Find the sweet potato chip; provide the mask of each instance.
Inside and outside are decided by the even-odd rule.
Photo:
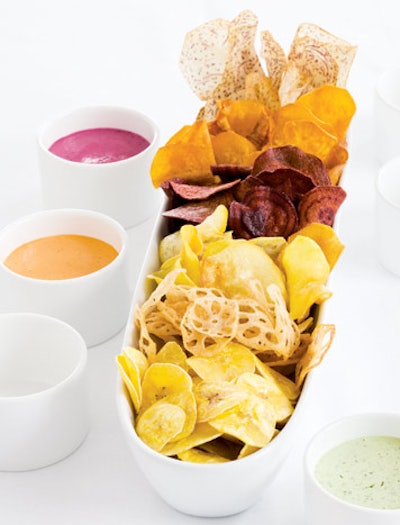
[[[210,136],[216,162],[222,164],[232,164],[247,165],[249,155],[256,151],[256,146],[249,140],[245,137],[231,130]]]
[[[150,173],[153,184],[157,189],[161,183],[178,175],[182,178],[187,181],[207,183],[213,183],[214,179],[209,166],[216,163],[213,151],[207,124],[203,121],[198,121],[189,126],[185,126],[181,132],[177,134],[164,146],[158,149],[151,164]]]

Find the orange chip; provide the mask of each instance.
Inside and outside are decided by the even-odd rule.
[[[246,165],[247,156],[257,150],[254,144],[244,137],[235,132],[230,130],[231,131],[225,131],[214,136],[211,136],[212,144],[217,164],[233,164]]]
[[[265,105],[255,100],[245,100],[235,101],[229,99],[217,102],[219,109],[216,117],[216,121],[218,125],[222,130],[227,131],[231,130],[248,139],[258,147],[260,147],[267,142],[270,128],[270,114]]]
[[[210,166],[216,163],[213,151],[207,124],[205,121],[197,121],[190,126],[185,126],[172,137],[166,145],[158,149],[153,159],[150,171],[151,178],[154,186],[159,187],[162,182],[174,177],[180,177],[187,181],[199,183],[212,183],[214,180]]]
[[[333,129],[335,134],[339,141],[344,139],[353,116],[356,110],[356,106],[354,101],[350,94],[346,89],[332,85],[325,84],[298,98],[296,104],[307,108],[318,118],[329,125]]]

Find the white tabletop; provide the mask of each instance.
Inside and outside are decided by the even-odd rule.
[[[361,3],[343,0],[327,3],[320,0],[281,0],[275,3],[252,0],[159,1],[151,0],[70,0],[66,2],[47,0],[0,0],[0,226],[41,207],[34,134],[41,123],[53,115],[76,106],[100,103],[132,106],[147,113],[159,123],[163,141],[184,124],[193,122],[200,104],[179,73],[178,60],[184,34],[198,24],[219,15],[232,19],[244,6],[253,9],[260,19],[260,28],[271,30],[275,38],[287,48],[298,24],[304,21],[313,22],[358,46],[358,53],[347,85],[358,105],[350,135],[350,158],[343,183],[348,195],[342,209],[338,233],[346,248],[330,280],[330,286],[334,293],[325,310],[326,320],[337,325],[337,334],[333,346],[316,374],[311,389],[306,418],[284,467],[258,504],[240,515],[219,519],[221,523],[291,525],[303,525],[302,459],[306,443],[319,427],[343,415],[361,411],[400,411],[400,353],[398,331],[400,320],[400,280],[382,269],[377,261],[374,213],[374,179],[378,168],[374,155],[372,111],[373,87],[378,74],[387,67],[400,62],[400,20],[396,15],[397,0],[367,0]],[[113,357],[120,352],[123,331],[110,341],[89,349],[91,412],[91,430],[83,445],[67,459],[41,470],[21,473],[0,473],[0,523],[10,525],[94,524],[99,525],[209,523],[213,520],[185,516],[168,507],[152,490],[136,467],[121,433],[115,406],[116,369]],[[140,268],[153,219],[128,232],[136,257],[132,273],[132,288]]]

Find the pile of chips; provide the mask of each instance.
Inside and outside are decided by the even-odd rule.
[[[308,372],[319,364],[333,341],[335,325],[318,323],[319,307],[332,295],[326,282],[344,247],[333,229],[335,215],[347,195],[338,182],[347,159],[346,136],[356,106],[345,86],[356,48],[312,24],[300,24],[287,56],[268,31],[261,32],[261,61],[255,50],[257,19],[251,11],[243,11],[233,21],[212,20],[187,34],[179,63],[186,80],[204,104],[193,123],[182,127],[155,155],[151,169],[153,186],[162,188],[168,197],[164,215],[168,233],[159,244],[160,267],[147,277],[151,287],[147,300],[135,309],[135,328],[131,342],[116,359],[133,412],[136,434],[155,451],[180,460],[203,463],[220,463],[241,459],[265,446],[278,435],[292,415]]]

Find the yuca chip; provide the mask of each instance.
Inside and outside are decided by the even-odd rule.
[[[299,389],[301,387],[308,373],[314,368],[319,365],[332,344],[335,333],[335,326],[331,324],[318,324],[312,333],[311,340],[306,352],[297,365],[295,371],[295,379],[296,385]]]
[[[197,423],[192,433],[178,441],[171,442],[165,445],[161,451],[163,455],[172,456],[177,455],[215,439],[221,436],[221,433],[219,432],[213,427],[207,423]]]
[[[178,454],[178,459],[185,461],[197,463],[212,463],[210,464],[219,463],[224,463],[230,461],[230,460],[221,456],[212,453],[197,449],[190,449],[185,451]]]
[[[200,378],[207,382],[230,381],[235,379],[244,373],[254,372],[255,368],[255,357],[249,348],[237,343],[231,342],[223,345],[216,345],[212,355],[209,357],[202,357],[194,356],[187,359],[188,364]]]
[[[251,242],[259,246],[272,258],[276,259],[283,248],[287,243],[286,238],[279,236],[269,237],[261,236],[248,240]]]
[[[204,252],[201,263],[201,271],[203,286],[220,288],[228,297],[240,296],[258,299],[254,294],[254,289],[251,285],[251,281],[259,281],[265,290],[271,283],[276,284],[286,299],[286,283],[282,272],[273,260],[262,248],[243,239],[237,239],[229,241],[209,244]]]
[[[140,414],[137,420],[135,428],[138,435],[146,444],[155,450],[160,451],[169,442],[181,433],[184,427],[186,416],[185,411],[178,405],[160,400],[152,405]]]
[[[303,227],[310,223],[317,222],[332,226],[337,212],[346,197],[346,192],[341,186],[319,186],[306,193],[301,199],[298,206],[298,210],[300,223],[300,227]]]
[[[331,270],[332,270],[344,249],[344,245],[340,240],[333,228],[329,225],[317,222],[313,222],[308,224],[289,237],[289,243],[296,235],[301,235],[312,238],[313,240],[317,242],[322,249],[329,264]]]
[[[314,240],[309,237],[298,235],[293,238],[288,244],[283,251],[281,261],[286,274],[286,279],[289,296],[289,312],[292,319],[302,321],[308,314],[310,309],[313,304],[320,304],[332,295],[326,284],[330,271],[330,266],[320,246]]]
[[[247,393],[246,398],[238,404],[220,414],[220,415],[210,420],[208,423],[224,434],[234,437],[246,444],[257,447],[262,447],[268,444],[271,440],[274,434],[276,422],[274,413],[268,402],[251,393]]]

